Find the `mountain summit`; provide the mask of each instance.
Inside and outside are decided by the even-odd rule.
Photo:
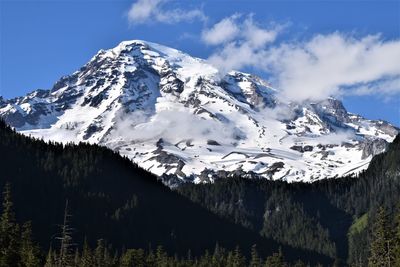
[[[203,182],[212,181],[218,177],[237,175],[292,181],[312,181],[355,173],[367,167],[373,155],[383,152],[400,130],[384,121],[373,121],[348,112],[339,100],[331,98],[318,102],[289,103],[280,99],[279,92],[257,76],[235,71],[223,74],[205,61],[164,46],[142,41],[135,40],[123,42],[113,49],[99,51],[87,64],[71,75],[63,77],[49,90],[37,90],[24,96],[8,100],[0,98],[0,117],[20,132],[37,137],[63,142],[78,142],[82,141],[104,145],[130,158],[140,166],[162,177],[166,183],[173,186],[182,181]]]

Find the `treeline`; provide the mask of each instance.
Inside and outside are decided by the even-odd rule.
[[[17,133],[0,121],[0,188],[4,188],[7,183],[11,184],[16,213],[16,221],[20,224],[30,221],[37,244],[46,253],[55,242],[52,236],[60,231],[58,226],[64,213],[65,202],[68,198],[68,208],[74,215],[69,219],[75,230],[72,235],[75,244],[81,250],[86,238],[88,246],[95,249],[99,238],[103,239],[114,246],[111,255],[117,250],[120,256],[124,248],[142,248],[149,254],[149,247],[155,248],[160,244],[171,258],[177,255],[179,259],[187,255],[189,247],[193,258],[200,259],[207,250],[212,252],[216,244],[227,249],[228,254],[238,247],[246,258],[250,258],[250,249],[255,243],[261,257],[265,259],[281,249],[286,261],[294,264],[299,259],[313,265],[318,263],[329,264],[335,259],[310,250],[294,248],[290,245],[281,243],[252,231],[218,216],[176,192],[166,187],[153,175],[135,165],[129,160],[106,148],[88,144],[66,145],[32,139]]]
[[[238,177],[231,179],[221,179],[212,184],[202,184],[198,185],[186,184],[178,188],[179,192],[193,201],[200,204],[222,217],[244,226],[264,236],[272,238],[282,243],[315,251],[334,258],[342,265],[368,266],[373,228],[379,208],[383,207],[387,212],[387,220],[393,224],[397,206],[400,202],[400,136],[397,136],[386,152],[374,157],[368,169],[355,177],[345,177],[338,179],[326,180],[310,184],[298,183],[289,184],[285,182],[249,179],[245,179]]]
[[[232,252],[221,247],[217,243],[212,253],[207,251],[202,255],[198,257],[192,256],[189,249],[185,257],[180,257],[176,254],[172,257],[164,250],[162,246],[158,246],[155,250],[149,249],[123,249],[120,253],[110,245],[104,239],[98,239],[95,249],[90,248],[86,239],[81,249],[73,240],[73,228],[70,224],[70,220],[71,215],[68,210],[68,202],[66,202],[66,207],[64,213],[64,219],[56,238],[57,242],[56,246],[51,245],[46,257],[44,257],[43,251],[33,239],[31,225],[28,221],[21,226],[16,222],[11,195],[10,184],[6,184],[2,199],[2,211],[0,219],[0,267],[8,267],[12,266],[27,267],[37,267],[41,266],[50,267],[145,267],[187,267],[204,267],[208,266],[217,267],[287,267],[292,266],[301,267],[306,265],[300,260],[293,265],[286,263],[283,256],[282,251],[277,252],[263,260],[259,255],[256,245],[251,246],[250,258],[248,259],[242,254],[238,246]]]
[[[4,188],[7,182],[11,182],[16,210],[16,221],[20,223],[15,233],[21,241],[23,233],[27,236],[31,228],[41,250],[47,251],[55,241],[50,237],[59,230],[57,226],[64,213],[65,200],[69,198],[69,209],[73,211],[72,224],[76,230],[72,236],[81,255],[86,236],[87,246],[95,250],[98,238],[102,238],[115,246],[110,252],[112,256],[118,251],[121,257],[125,248],[143,248],[145,255],[150,254],[149,246],[162,245],[168,257],[183,260],[188,253],[187,248],[191,249],[191,258],[199,260],[205,256],[205,251],[212,251],[217,243],[227,251],[226,257],[238,247],[246,258],[250,258],[250,249],[255,243],[261,256],[265,259],[281,249],[286,261],[293,264],[299,259],[314,266],[318,263],[329,265],[334,262],[338,265],[368,266],[372,254],[374,226],[378,222],[380,207],[385,209],[388,236],[393,236],[400,193],[400,135],[390,145],[388,151],[373,158],[368,169],[357,176],[323,181],[310,184],[281,182],[243,178],[221,179],[212,184],[185,184],[175,192],[163,186],[157,178],[109,149],[89,144],[65,145],[28,138],[13,131],[4,123],[0,121],[0,188]],[[392,256],[394,239],[387,239],[386,245]],[[21,226],[30,220],[32,225]]]
[[[38,266],[53,267],[134,267],[146,266],[151,267],[169,266],[174,267],[247,267],[285,267],[294,266],[299,267],[308,266],[300,260],[294,264],[290,264],[285,261],[281,250],[263,260],[259,255],[256,245],[252,245],[249,259],[242,254],[238,246],[232,251],[226,250],[217,244],[211,254],[207,249],[204,254],[198,257],[193,257],[189,249],[185,257],[180,257],[176,254],[171,257],[160,245],[155,249],[123,249],[120,253],[102,239],[98,239],[96,247],[92,250],[85,239],[82,249],[73,241],[73,229],[69,220],[71,216],[68,210],[68,202],[66,202],[63,222],[60,226],[60,230],[57,236],[58,246],[51,245],[46,257],[43,257],[43,252],[33,240],[30,221],[20,226],[16,220],[12,202],[10,185],[7,183],[2,198],[2,212],[0,218],[0,267],[16,266],[27,267],[34,267]],[[368,250],[370,255],[367,262],[369,267],[400,266],[400,209],[395,218],[395,222],[391,223],[388,219],[385,208],[381,207],[378,212],[375,223],[373,225],[371,244]],[[360,262],[352,266],[366,266]],[[335,262],[333,266],[340,266],[340,262]]]

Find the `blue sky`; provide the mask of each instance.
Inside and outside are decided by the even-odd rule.
[[[156,10],[146,17],[138,13],[129,13],[136,1],[77,0],[63,1],[40,1],[0,0],[0,94],[6,98],[19,96],[38,88],[48,89],[63,75],[67,75],[80,68],[99,50],[113,47],[123,40],[140,39],[159,43],[179,49],[192,55],[204,58],[213,58],[215,62],[221,62],[226,54],[229,44],[239,51],[248,39],[240,32],[221,40],[205,38],[205,33],[209,33],[216,29],[216,25],[224,19],[241,31],[246,31],[249,19],[254,27],[277,34],[272,41],[265,42],[254,50],[255,62],[235,62],[231,65],[223,63],[223,67],[232,67],[253,72],[284,87],[293,88],[287,91],[287,97],[297,96],[302,84],[296,79],[297,71],[293,72],[294,65],[289,61],[275,62],[259,68],[256,60],[262,59],[261,55],[271,55],[271,47],[277,48],[281,57],[289,59],[295,55],[307,53],[318,53],[318,47],[309,52],[310,47],[328,45],[337,42],[331,49],[343,46],[338,53],[345,54],[353,48],[360,49],[361,53],[376,49],[378,55],[386,56],[390,62],[383,62],[385,66],[393,63],[400,36],[400,1],[292,1],[212,0],[206,1],[184,0],[180,1],[154,0]],[[324,57],[315,65],[306,59],[307,66],[301,74],[313,80],[307,83],[309,89],[303,97],[332,95],[342,98],[347,109],[372,119],[385,119],[400,127],[400,84],[397,70],[388,68],[380,70],[376,73],[373,79],[369,76],[360,77],[360,73],[349,73],[356,78],[348,80],[339,69],[335,69],[335,58]],[[376,58],[364,56],[359,66],[365,68],[365,74],[375,67]],[[313,67],[326,66],[326,62],[332,62],[332,75],[313,71]],[[282,69],[296,78],[289,80],[283,80]],[[285,45],[290,45],[294,50],[284,50]],[[374,40],[370,42],[367,36],[374,36]],[[345,90],[341,88],[351,87],[355,89]],[[354,68],[359,65],[346,66]],[[393,43],[394,49],[388,46]],[[194,11],[193,17],[188,16]]]

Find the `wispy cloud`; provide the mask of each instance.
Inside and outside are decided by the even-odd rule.
[[[140,111],[136,111],[129,116],[122,113],[117,119],[116,128],[110,133],[114,138],[118,138],[122,134],[129,132],[129,139],[137,141],[157,140],[161,138],[172,143],[175,143],[187,139],[203,140],[204,141],[211,139],[217,141],[222,144],[227,144],[236,142],[238,137],[244,138],[244,134],[233,122],[221,123],[214,120],[205,120],[198,116],[189,113],[183,110],[179,110],[179,104],[176,109],[158,110],[156,115],[152,116],[144,113]]]
[[[326,35],[318,35],[305,42],[299,43],[286,43],[266,51],[266,70],[271,73],[282,92],[282,96],[290,100],[302,101],[307,100],[320,100],[332,96],[347,94],[396,94],[400,92],[400,65],[397,61],[400,57],[400,41],[382,41],[378,35],[357,38],[338,33],[334,33]]]
[[[397,77],[384,79],[378,82],[374,82],[365,84],[361,84],[354,87],[352,91],[352,95],[374,95],[380,92],[384,99],[387,101],[393,96],[400,95],[400,78],[399,76]]]
[[[223,19],[208,29],[203,30],[202,36],[202,40],[206,43],[212,45],[216,45],[224,43],[230,41],[238,36],[240,32],[240,28],[237,24],[237,20],[241,15],[236,14],[229,17]]]
[[[337,32],[329,34],[318,34],[304,41],[288,41],[276,43],[276,39],[286,25],[262,26],[254,20],[252,16],[243,17],[237,14],[223,19],[202,33],[202,39],[205,44],[216,46],[216,51],[209,57],[208,61],[219,68],[222,74],[232,70],[240,70],[249,67],[256,68],[264,72],[267,78],[280,92],[280,97],[286,100],[299,102],[307,100],[323,100],[330,96],[373,94],[385,96],[391,96],[400,94],[400,65],[397,61],[400,57],[400,40],[385,41],[378,35],[370,35],[358,38],[353,36]]]
[[[282,41],[282,37],[277,41],[278,37],[287,26],[280,24],[263,24],[256,21],[252,14],[246,15],[236,13],[222,19],[213,25],[203,28],[200,37],[204,44],[215,47],[214,53],[209,56],[208,61],[219,69],[222,75],[232,70],[244,70],[248,68],[255,68],[264,73],[267,80],[280,91],[279,96],[286,100],[298,102],[309,100],[323,100],[330,96],[355,95],[369,95],[373,94],[388,97],[400,94],[400,65],[397,61],[400,57],[400,40],[383,40],[380,35],[370,35],[362,37],[336,32],[328,34],[317,34],[306,40],[298,41]],[[170,23],[177,23],[185,21],[206,21],[207,17],[201,9],[184,9],[171,7],[169,0],[139,0],[132,4],[128,14],[129,23],[136,24],[153,22]],[[185,33],[189,36],[193,39],[193,33]]]
[[[212,54],[209,58],[210,63],[214,65],[220,69],[222,73],[227,72],[233,69],[237,70],[245,67],[254,66],[258,67],[264,56],[265,50],[267,45],[275,41],[278,34],[284,26],[282,25],[275,25],[266,27],[262,27],[254,21],[252,15],[246,16],[244,17],[235,13],[235,15],[223,19],[210,28],[203,31],[202,36],[202,41],[209,45],[217,45],[218,47],[215,53]]]
[[[196,20],[205,21],[206,17],[202,10],[197,8],[195,9],[186,10],[177,8],[173,9],[168,9],[165,4],[170,0],[138,0],[132,4],[128,12],[128,19],[130,24],[141,24],[153,22],[158,22],[170,24],[178,23],[184,21],[192,21]]]

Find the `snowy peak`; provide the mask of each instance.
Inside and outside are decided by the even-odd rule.
[[[141,166],[162,177],[171,185],[184,181],[202,182],[235,175],[292,181],[311,181],[354,173],[367,167],[372,156],[385,150],[388,142],[392,141],[398,132],[397,128],[384,121],[373,121],[348,113],[340,101],[332,98],[316,103],[284,103],[278,96],[279,92],[272,88],[269,83],[253,75],[235,71],[223,75],[215,68],[202,59],[194,58],[178,50],[147,42],[136,40],[122,42],[115,48],[100,51],[83,67],[71,75],[63,77],[49,90],[37,90],[25,96],[9,100],[0,99],[0,116],[21,132],[46,139],[64,142],[77,142],[84,141],[107,146],[130,158]]]

